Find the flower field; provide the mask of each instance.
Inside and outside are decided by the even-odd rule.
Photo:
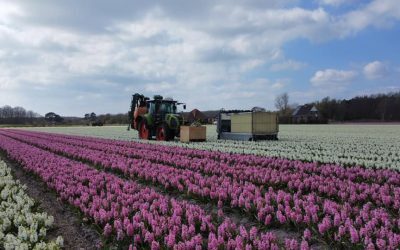
[[[66,158],[30,144],[23,142],[10,132],[0,131],[0,146],[10,158],[22,165],[26,170],[39,176],[49,187],[57,192],[63,200],[79,209],[85,215],[102,228],[104,237],[118,240],[120,244],[134,248],[148,247],[152,249],[158,249],[168,247],[180,249],[200,249],[206,247],[210,249],[224,248],[229,249],[241,248],[254,249],[278,249],[280,243],[296,247],[300,244],[295,240],[286,238],[283,242],[278,242],[277,237],[271,232],[259,232],[256,227],[246,228],[233,222],[228,218],[207,212],[197,205],[175,199],[157,192],[153,189],[139,185],[136,181],[120,178],[115,175],[95,169],[86,164]]]
[[[314,138],[308,130],[300,126],[304,131],[296,136],[292,135],[292,145],[303,145],[289,147],[290,132],[284,133],[278,142],[258,142],[254,144],[212,140],[213,134],[208,135],[211,141],[199,144],[149,143],[79,136],[74,134],[95,136],[98,131],[113,130],[120,127],[100,129],[87,128],[59,134],[15,129],[0,129],[0,149],[28,172],[37,176],[64,201],[76,209],[101,229],[105,244],[117,244],[123,248],[184,249],[306,249],[314,248],[395,249],[400,248],[400,172],[396,171],[399,156],[396,126],[389,126],[380,132],[384,138],[379,140],[373,127],[367,127],[371,132],[371,136],[357,135],[357,131],[337,132],[339,138],[347,138],[346,144],[337,139],[330,143],[317,140],[318,136],[327,139],[334,136],[335,126],[323,137],[325,131],[316,132]],[[296,155],[307,149],[312,152],[319,149],[320,154],[300,157]],[[334,152],[334,156],[323,156],[328,149],[338,148],[340,144],[343,151]],[[365,143],[363,151],[349,142]],[[278,146],[287,149],[276,156],[270,149],[278,151]],[[379,156],[385,140],[387,150]],[[298,151],[289,157],[289,150]],[[110,132],[108,137],[118,138]],[[377,143],[369,145],[375,138]],[[362,164],[363,160],[372,164]],[[312,144],[312,137],[317,141]]]
[[[358,165],[370,167],[400,169],[400,125],[309,125],[305,126],[299,125],[280,125],[279,141],[242,142],[217,140],[216,130],[215,126],[207,126],[207,142],[202,143],[184,144],[173,142],[163,142],[164,145],[182,146],[196,149],[215,150],[226,152],[252,154],[263,156],[277,157],[295,160],[309,161],[310,162],[317,161],[323,163],[334,163],[349,166]],[[106,126],[104,127],[62,127],[28,128],[34,131],[50,132],[66,134],[79,135],[122,140],[137,140],[137,131],[127,131],[125,126]],[[149,143],[154,143],[154,141],[149,141]]]
[[[14,180],[11,174],[11,171],[4,162],[0,160],[0,199],[1,203],[0,208],[0,245],[7,249],[61,249],[63,240],[62,237],[58,237],[55,241],[47,241],[46,234],[53,224],[53,217],[43,213],[35,211],[34,206],[34,201],[26,194],[25,189],[18,181]]]

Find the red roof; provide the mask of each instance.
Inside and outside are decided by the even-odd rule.
[[[200,111],[198,109],[194,109],[190,112],[189,112],[186,118],[186,120],[191,121],[205,120],[207,119],[206,115],[205,115]]]

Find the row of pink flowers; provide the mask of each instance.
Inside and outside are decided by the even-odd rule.
[[[150,149],[143,149],[135,143],[132,145],[138,147],[115,146],[103,143],[104,139],[88,139],[91,141],[80,140],[65,138],[66,136],[43,135],[29,132],[22,132],[29,136],[35,136],[49,140],[56,140],[63,143],[107,152],[111,154],[118,154],[148,161],[191,170],[205,174],[221,176],[230,176],[236,179],[251,182],[257,185],[266,185],[280,188],[284,187],[293,191],[304,193],[311,191],[327,197],[338,200],[345,200],[349,202],[353,205],[369,201],[378,206],[384,206],[389,209],[395,211],[400,208],[400,186],[393,184],[380,185],[374,182],[357,182],[350,180],[352,178],[340,178],[333,175],[327,177],[323,174],[319,175],[309,171],[309,164],[281,159],[267,158],[268,162],[264,162],[263,168],[245,164],[242,162],[237,163],[233,162],[228,163],[217,161],[212,157],[206,157],[198,158],[182,153],[176,154],[176,151],[159,151],[154,146]],[[213,152],[206,152],[213,155]],[[390,179],[394,180],[393,175]]]
[[[98,143],[113,146],[119,146],[121,147],[148,150],[154,150],[158,152],[165,152],[173,154],[176,158],[177,155],[188,155],[195,158],[214,160],[231,164],[242,163],[248,166],[265,167],[269,168],[274,167],[279,170],[283,169],[279,158],[277,164],[271,164],[270,159],[276,159],[276,158],[266,157],[248,154],[236,154],[213,151],[199,150],[174,146],[168,146],[148,144],[133,142],[89,137],[57,134],[57,137],[61,138]],[[393,184],[400,185],[400,174],[398,171],[389,169],[377,169],[367,168],[359,166],[345,167],[335,164],[307,163],[305,170],[310,173],[313,173],[328,177],[335,176],[339,178],[362,182],[371,182],[379,184]],[[304,165],[296,165],[297,162],[303,163],[303,162],[292,160],[293,165],[287,166],[295,171],[303,171]],[[52,135],[54,134],[41,132],[42,135]]]
[[[0,131],[0,148],[7,153],[8,157],[19,163],[25,170],[33,173],[42,179],[48,187],[56,191],[63,200],[80,209],[82,213],[104,229],[103,234],[107,237],[114,237],[131,248],[149,247],[153,249],[167,248],[182,249],[201,249],[205,248],[214,249],[279,249],[277,237],[272,233],[261,233],[254,227],[248,230],[242,226],[237,225],[227,218],[217,219],[215,215],[206,212],[198,206],[184,201],[178,201],[160,194],[150,188],[141,186],[132,181],[126,181],[114,175],[99,171],[87,165],[52,153],[11,138]],[[299,244],[294,240],[287,239],[285,243],[293,249],[299,249]],[[308,249],[306,240],[302,243],[303,249]]]
[[[148,160],[129,158],[117,153],[112,147],[107,147],[103,150],[97,149],[86,149],[85,147],[94,148],[94,144],[86,143],[84,139],[81,146],[79,142],[63,141],[63,136],[47,136],[33,133],[21,136],[14,134],[13,136],[39,146],[73,157],[99,164],[107,168],[116,169],[134,178],[139,178],[154,182],[167,188],[171,187],[182,192],[188,192],[201,197],[224,202],[232,207],[238,207],[249,213],[255,213],[259,221],[267,225],[272,224],[284,224],[295,225],[299,228],[314,228],[315,236],[340,242],[348,242],[352,244],[360,244],[371,247],[372,245],[379,246],[384,242],[389,248],[396,248],[400,241],[399,235],[395,233],[400,221],[397,215],[393,216],[383,208],[374,208],[374,204],[370,202],[360,202],[360,206],[351,206],[354,204],[347,202],[338,203],[320,196],[313,192],[304,195],[298,191],[294,194],[280,190],[276,191],[271,188],[264,188],[249,182],[244,182],[237,177],[220,174],[205,176],[195,171],[155,163]],[[117,145],[117,149],[121,151],[125,148]]]

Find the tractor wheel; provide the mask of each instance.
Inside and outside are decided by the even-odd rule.
[[[172,139],[171,133],[172,134],[170,129],[165,125],[162,125],[158,127],[156,133],[156,140],[161,141],[168,141]]]
[[[139,138],[142,139],[148,140],[150,137],[150,131],[145,120],[144,120],[140,122],[139,127]]]

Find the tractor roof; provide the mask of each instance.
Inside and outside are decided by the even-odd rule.
[[[175,100],[159,99],[155,99],[157,100],[147,100],[148,103],[153,103],[157,101],[160,102],[166,102],[173,103],[177,103],[177,101]]]

